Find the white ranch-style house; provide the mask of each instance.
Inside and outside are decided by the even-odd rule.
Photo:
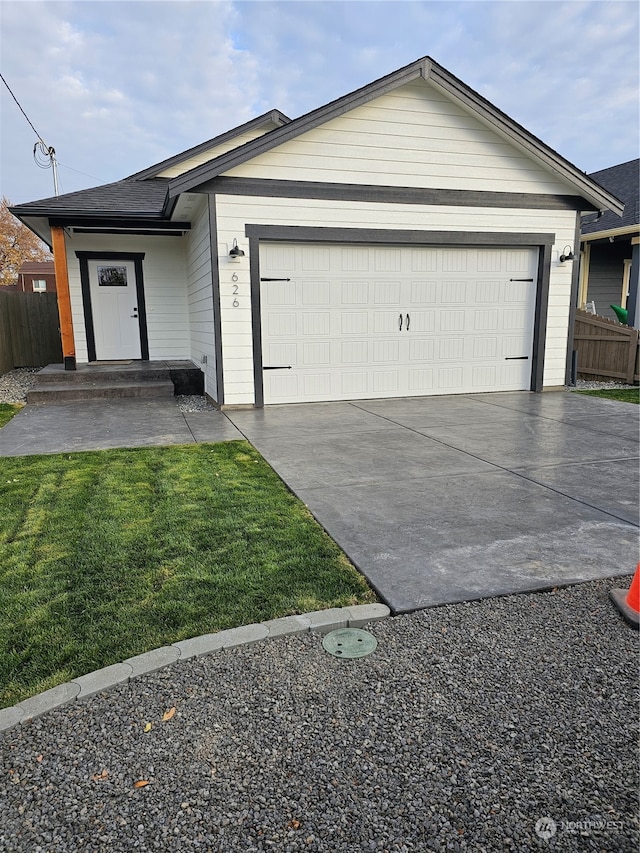
[[[231,406],[516,390],[538,391],[564,386],[570,366],[581,214],[590,211],[622,212],[622,204],[611,194],[431,59],[426,57],[293,121],[276,110],[116,183],[13,207],[13,212],[54,249],[65,366],[124,360],[190,360],[204,371],[205,392],[221,406]]]

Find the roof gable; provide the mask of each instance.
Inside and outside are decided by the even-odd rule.
[[[353,185],[378,186],[382,177],[386,186],[405,188],[510,193],[571,194],[571,187],[530,156],[422,78],[417,78],[374,99],[280,144],[225,172],[225,177],[322,183],[328,181]]]
[[[225,153],[292,121],[278,110],[274,109],[228,131],[176,155],[162,161],[130,176],[124,180],[143,180],[155,177],[169,178],[174,177],[205,163]]]
[[[617,199],[517,123],[428,57],[425,57],[364,87],[300,117],[273,131],[265,138],[259,138],[170,180],[169,198],[174,198],[181,193],[193,189],[214,178],[323,124],[406,84],[419,79],[426,81],[457,104],[536,161],[559,180],[600,208],[613,210],[619,215],[624,207]]]

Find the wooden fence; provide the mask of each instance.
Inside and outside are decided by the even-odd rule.
[[[639,331],[600,316],[577,310],[575,319],[574,348],[577,352],[577,372],[579,378],[588,380],[605,381],[616,379],[628,384],[640,384],[639,341]]]
[[[63,362],[62,354],[56,293],[3,293],[0,289],[0,375],[16,367],[34,367]]]

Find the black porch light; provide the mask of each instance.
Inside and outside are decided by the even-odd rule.
[[[244,251],[238,247],[237,240],[238,239],[234,238],[231,250],[230,249],[229,255],[233,260],[238,259],[245,256]]]

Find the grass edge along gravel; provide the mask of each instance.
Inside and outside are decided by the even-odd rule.
[[[73,678],[161,646],[198,635],[292,614],[377,601],[375,594],[339,548],[254,448],[243,440],[223,443],[4,458],[0,486],[0,707],[8,706]]]

